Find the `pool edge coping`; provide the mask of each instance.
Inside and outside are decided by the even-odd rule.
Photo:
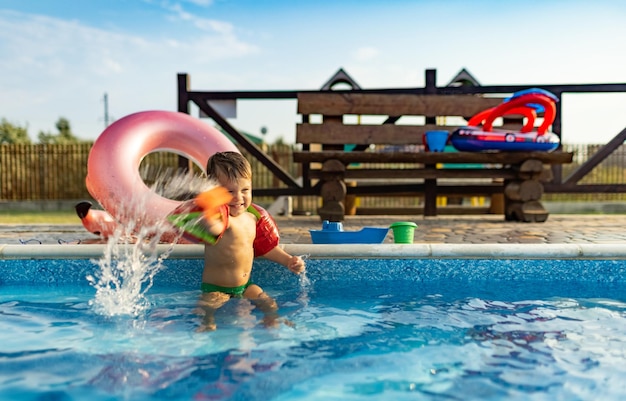
[[[305,255],[311,258],[383,258],[392,259],[433,258],[468,259],[482,258],[497,259],[626,259],[626,247],[622,244],[501,244],[496,244],[300,244],[290,244],[280,245],[288,252],[295,255]],[[69,245],[20,245],[0,244],[0,260],[19,259],[55,259],[59,258],[76,259],[90,259],[102,257],[106,248],[107,244]],[[169,258],[178,259],[190,258],[195,259],[203,257],[203,245],[172,245],[162,244],[157,247],[160,254],[171,251]]]

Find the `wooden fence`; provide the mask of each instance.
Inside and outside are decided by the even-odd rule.
[[[50,145],[28,145],[18,144],[12,145],[2,144],[0,148],[0,200],[10,200],[14,201],[27,200],[50,200],[77,199],[89,197],[84,184],[86,175],[88,154],[92,144]]]
[[[91,199],[85,185],[88,157],[92,144],[87,144],[55,145],[42,145],[4,144],[0,145],[0,201],[34,201]],[[171,174],[178,169],[178,155],[166,152],[158,152],[148,155],[142,162],[140,168],[141,175],[149,186],[159,174]],[[242,151],[251,162],[253,170],[253,186],[259,188],[284,186],[260,163]],[[267,152],[292,174],[297,175],[299,170],[292,160],[292,145],[274,145],[267,148]],[[273,202],[271,198],[258,198],[256,202],[267,204]],[[312,208],[316,201],[311,199]]]
[[[91,143],[64,145],[0,145],[0,201],[34,201],[91,199],[85,187],[88,155]],[[622,145],[598,166],[589,176],[585,177],[585,183],[592,184],[626,183],[626,148]],[[142,177],[149,183],[156,171],[175,170],[178,165],[178,155],[162,152],[148,155],[141,165]],[[619,193],[544,194],[544,200],[591,201],[626,201],[626,194]],[[297,165],[292,162],[293,145],[272,145],[265,148],[265,152],[294,177],[300,176]],[[253,157],[248,157],[253,167],[253,188],[269,188],[286,186],[263,165]],[[361,205],[365,207],[419,206],[422,201],[419,197],[382,197],[364,198]],[[564,166],[565,176],[594,154],[601,145],[564,145],[564,150],[575,152],[574,164]],[[312,196],[294,197],[294,210],[306,211],[314,213],[318,206],[318,198]],[[274,198],[264,197],[255,197],[255,202],[266,205],[272,202]]]

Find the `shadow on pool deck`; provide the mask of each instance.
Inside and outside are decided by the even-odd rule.
[[[572,215],[552,214],[545,223],[534,223],[506,222],[500,215],[424,217],[420,216],[347,216],[343,224],[345,230],[359,230],[363,227],[388,227],[392,222],[405,221],[415,222],[419,227],[415,230],[414,242],[430,244],[444,243],[449,244],[486,244],[490,243],[513,244],[626,244],[626,215]],[[103,243],[99,238],[85,230],[79,223],[75,225],[0,225],[0,244],[19,244],[23,242],[51,244],[64,243]],[[281,244],[311,244],[310,229],[321,229],[322,223],[318,216],[275,216],[281,235]],[[384,243],[394,243],[391,229]]]

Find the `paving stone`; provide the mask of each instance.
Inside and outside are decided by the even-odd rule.
[[[441,216],[424,218],[423,216],[347,216],[343,224],[345,230],[359,230],[363,227],[388,227],[391,223],[399,221],[411,221],[419,225],[415,232],[415,243],[513,243],[564,243],[583,244],[587,243],[626,244],[626,215],[552,215],[544,223],[529,223],[507,222],[499,215]],[[17,244],[28,241],[47,244],[68,243],[104,243],[101,239],[87,232],[79,223],[75,225],[0,225],[0,244]],[[321,229],[321,222],[318,216],[276,216],[282,244],[292,243],[311,244],[309,229]],[[393,235],[390,231],[384,242],[393,244]]]

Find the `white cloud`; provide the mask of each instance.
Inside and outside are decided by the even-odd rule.
[[[213,19],[203,18],[184,10],[181,4],[178,3],[167,7],[169,11],[175,12],[175,18],[190,23],[194,26],[202,31],[216,33],[222,35],[232,35],[234,30],[232,24],[227,22]]]
[[[211,0],[185,0],[190,3],[198,6],[207,7],[213,4],[213,1]]]
[[[73,21],[0,10],[0,84],[4,92],[0,99],[0,116],[21,125],[28,122],[30,135],[34,138],[39,131],[51,131],[59,117],[67,117],[78,137],[93,138],[100,132],[93,132],[94,123],[102,113],[102,94],[109,92],[112,113],[119,117],[144,109],[160,108],[171,109],[176,105],[174,86],[176,73],[193,70],[211,71],[217,65],[258,52],[256,47],[239,39],[228,24],[213,23],[212,29],[200,31],[190,40],[184,36],[176,37],[176,31],[165,38],[147,34],[143,36],[102,30]]]

